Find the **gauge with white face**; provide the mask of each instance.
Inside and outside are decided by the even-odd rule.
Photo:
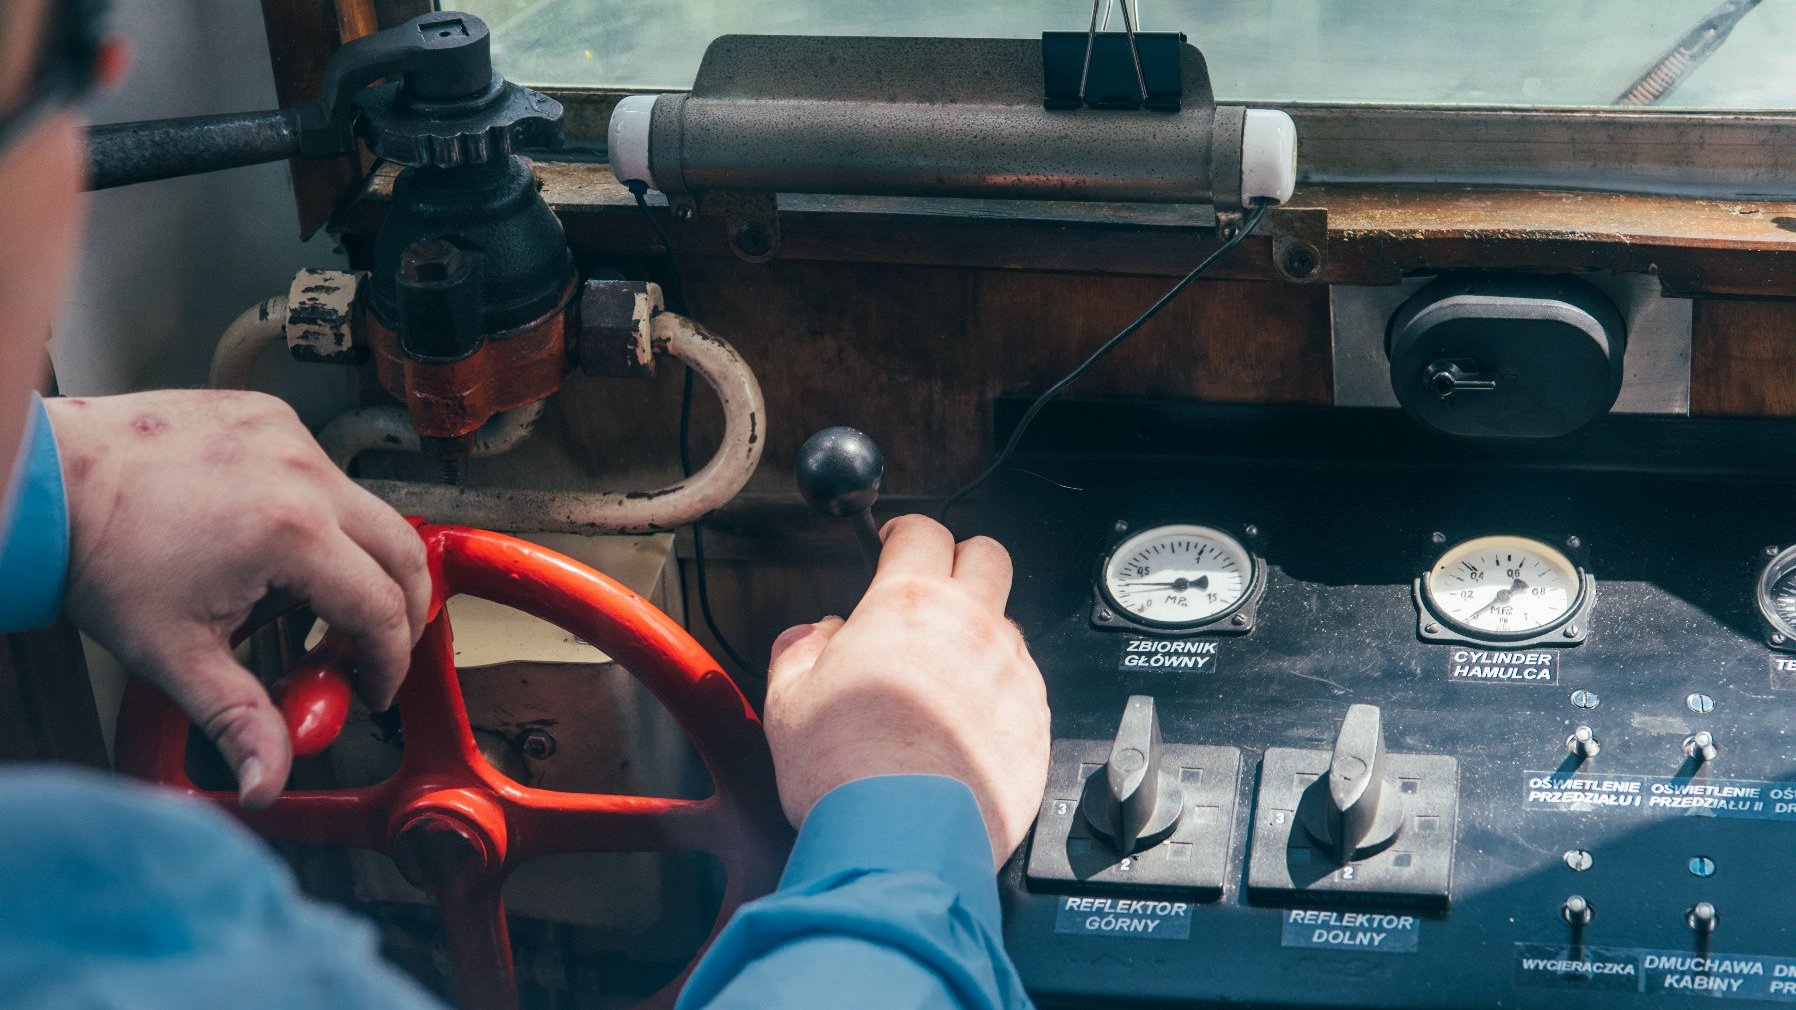
[[[1462,632],[1499,639],[1519,639],[1549,631],[1573,616],[1582,600],[1584,578],[1574,563],[1561,552],[1540,541],[1518,536],[1499,535],[1475,538],[1454,546],[1439,558],[1422,580],[1428,608],[1441,620]]]
[[[1763,570],[1758,581],[1756,596],[1758,607],[1770,634],[1769,641],[1773,646],[1787,650],[1796,644],[1796,547],[1790,547],[1775,555]]]
[[[1170,628],[1188,628],[1213,621],[1239,609],[1253,590],[1258,571],[1254,557],[1236,539],[1217,529],[1200,525],[1179,524],[1154,527],[1134,534],[1117,545],[1102,563],[1102,591],[1110,604],[1141,623]]]

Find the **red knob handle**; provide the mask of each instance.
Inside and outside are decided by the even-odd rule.
[[[272,695],[287,724],[295,757],[310,757],[322,752],[337,738],[345,723],[350,709],[351,691],[348,676],[355,663],[347,638],[333,631],[327,633],[318,645],[295,662],[273,686]]]

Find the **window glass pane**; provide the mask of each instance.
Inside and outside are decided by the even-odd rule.
[[[1796,3],[1791,0],[1341,0],[1141,0],[1143,26],[1150,30],[1181,30],[1206,53],[1218,96],[1234,100],[1588,106],[1608,106],[1687,33],[1717,11],[1743,10],[1730,36],[1653,108],[1714,109],[1796,109]],[[495,55],[503,72],[529,85],[681,90],[690,86],[707,42],[721,34],[739,33],[1030,37],[1045,29],[1085,29],[1092,9],[1085,0],[620,0],[460,0],[493,27]],[[1111,13],[1111,28],[1121,28],[1119,8]]]

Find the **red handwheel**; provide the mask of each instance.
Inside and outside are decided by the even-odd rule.
[[[387,854],[412,883],[436,897],[444,918],[461,1006],[469,1010],[518,1007],[508,928],[499,890],[511,869],[532,859],[558,853],[685,849],[709,853],[724,866],[728,879],[712,938],[739,905],[775,887],[792,838],[778,801],[771,759],[759,719],[728,675],[684,629],[643,598],[609,578],[545,548],[492,532],[419,523],[435,585],[431,616],[397,700],[406,741],[400,769],[380,784],[358,789],[290,791],[264,811],[241,810],[234,795],[195,788],[183,767],[189,720],[158,688],[133,679],[121,710],[116,749],[120,770],[215,801],[271,841],[355,847]],[[464,705],[444,600],[463,593],[517,608],[589,641],[623,664],[659,698],[690,737],[714,784],[713,795],[703,800],[569,793],[524,787],[492,767],[479,754]],[[337,709],[334,702],[283,708],[314,737]],[[333,695],[332,676],[308,669],[299,693]],[[642,1007],[670,1007],[691,965]]]

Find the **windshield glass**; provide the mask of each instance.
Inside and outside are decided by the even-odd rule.
[[[1265,102],[1350,102],[1524,106],[1642,106],[1657,109],[1770,110],[1796,108],[1796,0],[1179,0],[1140,0],[1141,29],[1182,32],[1206,54],[1219,98]],[[983,4],[954,0],[668,0],[462,0],[463,7],[490,23],[498,67],[511,78],[540,87],[592,87],[627,90],[683,90],[691,85],[706,45],[719,35],[736,33],[1028,37],[1047,29],[1087,29],[1093,11],[1089,0],[1002,0]],[[1110,29],[1122,28],[1120,0],[1111,0]]]

